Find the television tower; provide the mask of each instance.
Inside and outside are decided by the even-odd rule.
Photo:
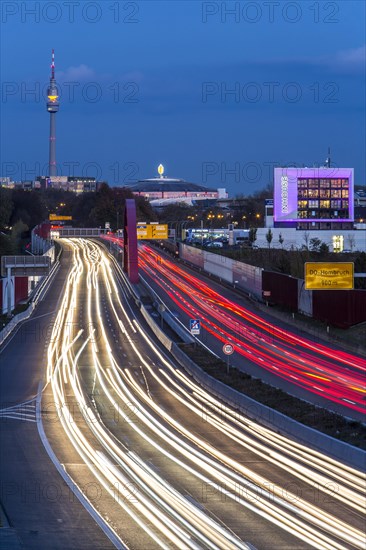
[[[55,116],[59,109],[58,95],[58,91],[55,79],[55,73],[54,50],[52,50],[51,75],[50,80],[50,84],[48,88],[47,97],[48,97],[47,104],[47,110],[50,114],[50,126],[49,149],[49,177],[55,176],[57,175],[56,160],[56,121]]]

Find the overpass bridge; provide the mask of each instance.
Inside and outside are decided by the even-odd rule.
[[[53,231],[50,238],[71,238],[76,237],[74,238],[91,237],[98,237],[107,233],[110,230],[98,228],[60,228]]]

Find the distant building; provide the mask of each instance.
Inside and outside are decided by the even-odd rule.
[[[366,207],[366,191],[360,190],[354,192],[354,203],[355,207]]]
[[[318,168],[275,168],[274,173],[274,227],[292,227],[305,230],[328,229],[352,229],[354,221],[354,172],[352,168],[339,168],[322,167]]]
[[[149,200],[150,204],[155,208],[164,207],[173,203],[184,203],[191,205],[207,201],[205,205],[210,206],[216,202],[219,198],[227,198],[226,190],[222,188],[218,189],[213,189],[197,184],[188,182],[182,179],[168,178],[163,175],[164,169],[161,164],[158,169],[159,175],[158,177],[141,180],[126,188],[136,195],[144,197]]]
[[[1,187],[12,188],[14,187],[14,182],[12,181],[10,177],[0,177],[0,185]]]
[[[46,189],[50,188],[73,192],[78,194],[85,192],[97,192],[98,183],[94,177],[76,176],[52,176],[54,177],[41,176],[36,180],[42,189]]]
[[[271,247],[275,248],[296,249],[312,247],[314,242],[325,243],[331,252],[343,252],[366,251],[366,206],[366,193],[360,192],[354,194],[354,172],[352,168],[332,168],[328,166],[317,168],[275,168],[274,184],[273,218],[271,214],[272,204],[270,200],[266,200],[266,223],[265,228],[259,228],[256,235],[256,245],[260,247],[268,247],[267,235],[270,227],[272,234]]]

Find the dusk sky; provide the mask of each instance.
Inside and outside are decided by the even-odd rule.
[[[329,145],[334,166],[355,167],[355,183],[365,185],[365,3],[361,1],[242,2],[158,1],[102,1],[15,2],[3,0],[1,50],[2,92],[1,175],[16,179],[32,179],[47,172],[49,121],[45,100],[50,71],[51,49],[55,49],[57,81],[60,93],[60,109],[56,116],[57,138],[57,162],[59,175],[87,175],[106,180],[112,185],[125,185],[139,179],[157,176],[157,165],[163,163],[168,177],[176,177],[215,188],[225,187],[231,196],[239,193],[248,194],[273,182],[273,165],[319,166],[325,161]]]

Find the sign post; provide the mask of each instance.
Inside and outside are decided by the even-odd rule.
[[[232,355],[234,352],[234,347],[229,343],[225,343],[222,348],[224,353],[227,357],[227,374],[229,374],[229,370],[230,364],[229,359],[231,354]]]
[[[198,319],[190,319],[190,331],[192,335],[200,335],[200,320]],[[194,340],[194,348],[196,348],[196,337]]]
[[[271,291],[265,290],[263,292],[263,297],[267,298],[266,299],[266,305],[268,308],[268,299],[271,295]]]
[[[200,320],[198,319],[190,319],[190,331],[192,335],[200,335]]]

